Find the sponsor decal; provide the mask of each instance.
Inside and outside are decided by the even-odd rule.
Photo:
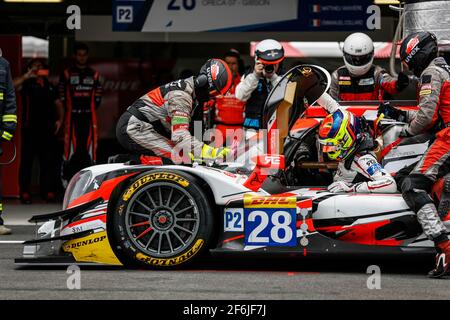
[[[373,77],[370,78],[360,79],[358,83],[361,86],[372,85],[376,82],[375,81]]]
[[[419,96],[429,95],[433,92],[432,91],[431,89],[426,89],[428,90],[422,90],[419,92]]]
[[[339,83],[337,84],[344,86],[350,86],[351,85],[351,81],[339,81]]]
[[[70,84],[73,85],[79,84],[79,76],[71,76],[70,79]]]
[[[367,171],[369,174],[369,175],[373,176],[376,172],[381,171],[382,171],[382,168],[380,164],[379,163],[375,163],[377,164],[374,164],[367,169]]]
[[[339,76],[339,80],[346,80],[350,81],[351,79],[351,77],[349,76]]]
[[[139,179],[131,185],[122,197],[123,201],[128,201],[133,194],[142,186],[148,183],[153,181],[164,180],[168,180],[173,181],[179,184],[184,187],[186,187],[189,185],[189,181],[178,175],[173,173],[167,172],[159,172],[157,173],[151,173],[144,176]]]
[[[89,262],[102,263],[114,265],[121,265],[120,261],[118,260],[113,251],[107,237],[106,231],[102,231],[85,237],[67,241],[62,247],[65,252],[71,253],[77,262]]]
[[[429,90],[427,89],[431,90],[432,88],[431,84],[424,84],[426,85],[422,85],[421,90]]]
[[[94,238],[90,238],[83,240],[75,242],[69,243],[71,244],[66,245],[65,249],[68,250],[77,248],[82,247],[87,245],[91,245],[105,240],[106,239],[106,235],[105,235],[98,237]]]
[[[135,257],[138,260],[147,264],[155,266],[163,266],[167,267],[177,265],[183,263],[187,261],[197,254],[202,247],[204,243],[204,239],[198,239],[192,247],[186,252],[176,257],[172,258],[154,258],[147,255],[141,253],[137,253]]]
[[[229,232],[227,231],[235,232],[244,231],[243,219],[244,213],[244,209],[242,208],[226,208],[224,211],[224,231]]]
[[[211,65],[211,76],[213,81],[215,81],[216,80],[220,70],[219,64],[217,63]]]
[[[254,196],[245,194],[244,197],[244,207],[247,208],[296,208],[296,197],[274,197]]]
[[[406,49],[406,53],[409,54],[410,54],[413,48],[419,43],[419,38],[417,37],[413,37],[415,38],[410,39],[407,44]]]
[[[88,85],[93,85],[94,83],[94,79],[91,77],[87,77],[83,79],[83,84]]]

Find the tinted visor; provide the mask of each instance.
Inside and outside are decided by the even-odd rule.
[[[362,66],[368,64],[371,60],[373,56],[373,50],[372,52],[365,55],[358,56],[352,55],[349,54],[344,52],[344,58],[350,65],[357,66]]]

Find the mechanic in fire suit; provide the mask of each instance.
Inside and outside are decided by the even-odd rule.
[[[209,111],[214,114],[212,116],[214,128],[220,131],[224,142],[226,141],[226,136],[227,130],[231,130],[231,131],[242,128],[244,120],[244,114],[245,102],[237,99],[235,94],[236,86],[241,82],[241,76],[239,73],[239,65],[241,60],[239,52],[234,49],[230,49],[224,56],[224,60],[228,65],[232,73],[233,79],[231,87],[226,95],[221,95],[212,100],[214,106]]]
[[[245,111],[244,128],[251,129],[260,129],[262,124],[262,118],[264,105],[272,88],[276,86],[281,77],[277,74],[280,70],[280,65],[284,58],[284,48],[278,41],[270,39],[266,39],[257,44],[255,51],[255,64],[253,72],[247,74],[241,78],[241,82],[237,85],[235,93],[237,99],[246,102]]]
[[[75,65],[63,71],[60,77],[59,88],[60,98],[65,105],[64,138],[63,170],[62,175],[63,180],[69,181],[75,173],[84,168],[94,164],[96,160],[97,138],[97,118],[96,111],[100,104],[102,95],[102,88],[99,79],[99,73],[92,69],[87,64],[89,49],[85,43],[77,43],[74,47],[74,51]]]
[[[322,149],[329,159],[339,161],[338,168],[336,173],[333,178],[334,182],[327,187],[329,191],[335,193],[346,192],[369,193],[393,193],[397,192],[397,187],[394,178],[379,164],[375,155],[375,151],[378,147],[378,143],[373,138],[369,130],[366,121],[363,117],[358,117],[343,109],[339,108],[324,119],[319,128],[319,143],[323,146]]]
[[[437,253],[435,270],[430,271],[429,277],[438,278],[450,273],[450,241],[448,237],[446,228],[439,216],[436,207],[430,194],[433,184],[440,178],[447,174],[450,169],[450,67],[442,57],[438,57],[438,48],[436,36],[429,32],[419,32],[408,35],[403,41],[400,50],[400,57],[403,64],[419,78],[418,103],[419,108],[415,111],[403,111],[386,104],[380,105],[379,112],[391,118],[409,123],[404,127],[401,136],[413,136],[429,131],[436,132],[436,138],[408,176],[404,180],[401,186],[403,197],[412,210],[416,212],[418,220],[422,226],[424,232],[430,240],[434,241]]]
[[[374,54],[374,46],[370,37],[363,33],[353,33],[344,40],[343,57],[345,65],[340,67],[332,73],[332,79],[329,93],[334,99],[342,101],[375,100],[383,100],[384,93],[395,94],[405,89],[409,83],[409,78],[405,73],[400,72],[397,79],[391,76],[381,67],[373,64]]]
[[[12,138],[17,126],[16,103],[16,99],[15,92],[12,80],[9,62],[3,58],[0,49],[0,114],[1,118],[0,125],[0,141],[10,141]],[[4,222],[1,216],[3,209],[1,198],[1,192],[0,195],[0,235],[4,235],[11,234],[11,229],[5,227]]]
[[[134,102],[120,118],[116,127],[116,133],[119,143],[126,149],[134,154],[140,154],[148,156],[158,156],[173,162],[189,162],[194,159],[215,159],[225,157],[229,152],[229,148],[213,148],[191,136],[189,129],[191,117],[196,107],[202,107],[209,99],[218,95],[225,95],[232,83],[232,75],[228,65],[221,59],[210,59],[201,68],[198,76],[178,80],[159,87],[149,92]],[[178,151],[172,152],[175,146],[180,150],[186,150],[189,154],[178,154]]]

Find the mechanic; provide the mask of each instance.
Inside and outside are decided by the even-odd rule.
[[[400,72],[397,79],[389,75],[385,69],[373,64],[374,54],[374,46],[370,37],[363,33],[353,33],[344,40],[343,57],[345,65],[340,67],[332,73],[332,78],[329,93],[334,99],[343,101],[374,100],[383,100],[385,92],[393,94],[397,93],[405,89],[409,83],[409,78],[405,73]]]
[[[435,270],[430,271],[429,276],[433,278],[438,278],[450,273],[450,241],[446,233],[446,228],[439,216],[436,207],[430,194],[433,184],[441,177],[449,172],[450,160],[450,67],[443,57],[438,57],[438,48],[436,36],[429,32],[419,32],[408,35],[403,41],[400,50],[400,58],[403,64],[419,78],[418,103],[418,111],[403,111],[383,103],[379,108],[379,113],[399,121],[408,122],[400,135],[405,137],[412,136],[427,132],[437,132],[434,141],[411,172],[404,180],[401,186],[402,193],[405,200],[410,207],[415,212],[424,232],[430,240],[434,241],[437,253]]]
[[[222,59],[209,59],[201,68],[198,76],[172,82],[154,89],[138,99],[121,116],[116,127],[116,133],[119,143],[126,149],[134,154],[140,154],[148,156],[158,156],[170,162],[179,162],[178,158],[174,158],[173,149],[176,145],[183,150],[189,150],[189,157],[182,155],[183,161],[188,163],[193,159],[215,159],[225,157],[229,152],[229,148],[213,148],[191,136],[189,129],[191,117],[196,107],[201,107],[213,97],[226,94],[232,83],[232,74],[228,66]]]
[[[10,141],[12,138],[17,126],[16,103],[15,91],[12,80],[9,62],[3,58],[0,50],[0,106],[1,118],[0,137],[0,141]],[[3,209],[1,198],[1,192],[0,195],[0,235],[12,234],[12,230],[4,226],[4,222],[1,216]]]
[[[213,106],[209,111],[212,113],[213,127],[221,132],[224,143],[226,140],[226,130],[234,130],[242,128],[244,120],[244,109],[245,103],[242,101],[237,99],[235,95],[236,87],[241,82],[241,76],[239,73],[240,55],[238,51],[233,48],[224,55],[224,60],[228,65],[231,71],[233,79],[231,87],[227,94],[219,96],[212,100]]]
[[[57,170],[57,134],[62,125],[64,116],[64,106],[60,100],[56,89],[50,82],[48,78],[48,70],[41,59],[35,58],[28,63],[27,72],[13,80],[16,89],[22,93],[22,122],[21,131],[22,137],[21,157],[19,173],[20,197],[22,203],[31,204],[31,181],[33,169],[33,162],[36,156],[39,161],[40,170],[39,170],[41,194],[47,202],[55,201],[55,191],[56,193],[59,170]]]
[[[364,117],[358,117],[349,112],[342,109],[338,109],[324,119],[319,128],[319,143],[323,146],[322,150],[327,155],[329,159],[339,161],[338,168],[336,173],[333,178],[334,182],[327,187],[329,191],[335,193],[346,192],[369,193],[393,193],[397,192],[397,187],[394,178],[379,164],[375,155],[375,151],[378,147],[378,143],[374,140]]]
[[[94,70],[87,65],[89,49],[85,43],[76,43],[74,47],[73,53],[75,61],[74,65],[63,71],[60,77],[59,88],[60,98],[65,104],[64,145],[63,166],[62,177],[64,181],[69,181],[72,176],[81,169],[93,165],[96,160],[97,138],[97,118],[96,111],[101,102],[102,92],[102,88],[99,79],[99,73]]]
[[[245,111],[244,128],[251,129],[260,129],[262,124],[262,119],[264,104],[272,88],[277,84],[281,77],[277,74],[281,68],[281,62],[285,59],[283,46],[277,41],[271,39],[267,39],[259,42],[255,49],[255,63],[254,70],[242,77],[241,82],[237,85],[235,94],[237,99],[246,102]]]

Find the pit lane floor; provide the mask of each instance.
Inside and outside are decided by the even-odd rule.
[[[307,261],[271,259],[257,260],[237,260],[215,259],[200,268],[196,267],[179,271],[160,271],[128,270],[112,267],[81,267],[79,290],[69,290],[67,286],[68,275],[66,267],[31,268],[14,266],[14,258],[21,256],[22,245],[14,242],[33,238],[34,228],[25,221],[33,214],[51,212],[59,209],[60,205],[51,205],[41,204],[26,206],[11,201],[4,204],[6,225],[11,224],[14,234],[7,236],[0,236],[0,299],[177,299],[223,299],[227,300],[332,299],[450,299],[450,279],[438,280],[428,279],[425,275],[431,266],[433,258],[398,259],[394,260],[390,259],[350,257],[335,259],[324,259]],[[368,289],[367,282],[370,275],[366,273],[369,265],[378,265],[381,270],[381,289]]]

